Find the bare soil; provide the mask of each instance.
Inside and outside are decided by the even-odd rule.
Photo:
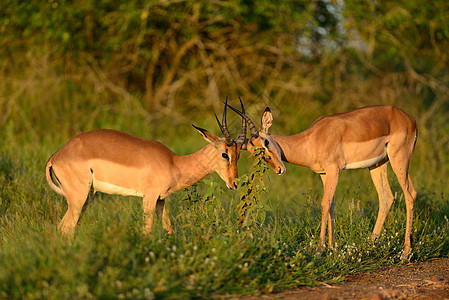
[[[367,299],[371,300],[392,299],[449,299],[449,258],[439,258],[430,260],[423,262],[418,262],[400,266],[388,267],[376,270],[370,272],[347,276],[347,281],[341,284],[329,285],[324,283],[317,287],[305,287],[259,297],[247,297],[227,298],[232,299],[259,300],[266,299],[317,299],[321,300],[334,299]]]

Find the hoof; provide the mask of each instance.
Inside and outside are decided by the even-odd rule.
[[[404,247],[404,249],[402,253],[400,258],[402,262],[403,261],[410,261],[412,255],[411,252],[411,248],[409,247]]]
[[[324,254],[325,250],[323,246],[319,247],[318,247],[315,253],[315,257],[320,257]]]

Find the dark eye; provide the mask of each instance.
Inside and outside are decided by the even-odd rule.
[[[269,143],[270,142],[266,139],[264,142],[265,147],[268,147]]]
[[[229,157],[227,153],[222,153],[222,157],[227,160],[229,160]]]

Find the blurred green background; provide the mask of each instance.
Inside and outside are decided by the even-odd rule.
[[[337,251],[319,259],[314,254],[319,229],[322,188],[319,176],[304,168],[288,165],[286,174],[278,177],[269,171],[264,203],[272,208],[264,225],[247,231],[238,227],[234,210],[238,201],[236,193],[227,191],[217,175],[171,197],[167,204],[175,229],[172,237],[158,232],[147,237],[139,230],[142,214],[139,199],[102,195],[89,207],[77,228],[79,234],[70,246],[56,234],[56,227],[67,207],[64,199],[49,189],[45,181],[44,168],[46,160],[76,134],[96,128],[113,128],[141,137],[159,140],[178,154],[189,154],[207,144],[189,124],[197,125],[219,134],[214,114],[220,115],[227,95],[231,105],[238,106],[238,96],[242,97],[249,116],[258,124],[264,108],[269,105],[275,118],[271,133],[285,135],[299,133],[319,117],[373,104],[393,104],[417,119],[419,134],[410,169],[411,177],[419,195],[415,211],[413,260],[449,255],[449,212],[447,178],[449,174],[449,1],[362,1],[358,0],[296,1],[253,0],[249,1],[184,1],[180,0],[140,1],[1,0],[0,5],[0,260],[0,298],[95,298],[207,297],[211,294],[268,292],[299,285],[341,281],[344,274],[399,262],[405,224],[405,207],[400,188],[390,169],[390,182],[397,199],[387,220],[381,242],[373,246],[368,239],[377,215],[377,195],[366,170],[346,172],[340,178],[336,196]],[[240,131],[240,118],[230,111],[228,121],[231,132],[236,137]],[[239,174],[248,173],[252,160],[245,152],[239,162]]]
[[[420,133],[418,151],[432,170],[447,172],[447,111],[449,107],[448,72],[449,21],[447,13],[449,6],[446,1],[192,1],[24,1],[4,0],[0,5],[0,124],[2,136],[10,133],[17,142],[67,139],[75,134],[95,128],[113,128],[143,136],[163,139],[168,146],[181,137],[188,138],[192,133],[190,123],[216,128],[212,112],[220,113],[226,95],[237,106],[237,95],[242,97],[250,114],[257,123],[262,110],[269,104],[275,115],[274,133],[291,134],[304,129],[319,116],[348,110],[368,104],[392,104],[402,108],[417,119]]]

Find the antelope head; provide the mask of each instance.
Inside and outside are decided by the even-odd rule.
[[[238,176],[237,162],[239,158],[241,150],[245,142],[247,127],[245,119],[242,118],[242,127],[240,135],[235,142],[228,131],[226,118],[227,114],[227,99],[226,97],[221,123],[216,114],[215,116],[218,124],[222,132],[224,137],[217,137],[206,130],[193,125],[202,135],[204,139],[208,141],[213,147],[213,153],[211,159],[214,163],[213,168],[225,182],[229,189],[237,189],[237,183],[235,180]],[[243,105],[242,110],[244,111]]]
[[[254,123],[245,113],[242,101],[239,97],[242,108],[242,112],[227,104],[233,111],[240,115],[250,128],[251,134],[251,138],[245,138],[241,148],[248,151],[252,154],[254,154],[256,148],[260,147],[265,155],[264,156],[265,161],[271,166],[275,173],[279,175],[283,174],[286,170],[284,163],[282,161],[282,151],[279,145],[269,133],[268,131],[272,124],[273,120],[271,110],[267,107],[264,112],[261,119],[261,125],[258,131]]]

